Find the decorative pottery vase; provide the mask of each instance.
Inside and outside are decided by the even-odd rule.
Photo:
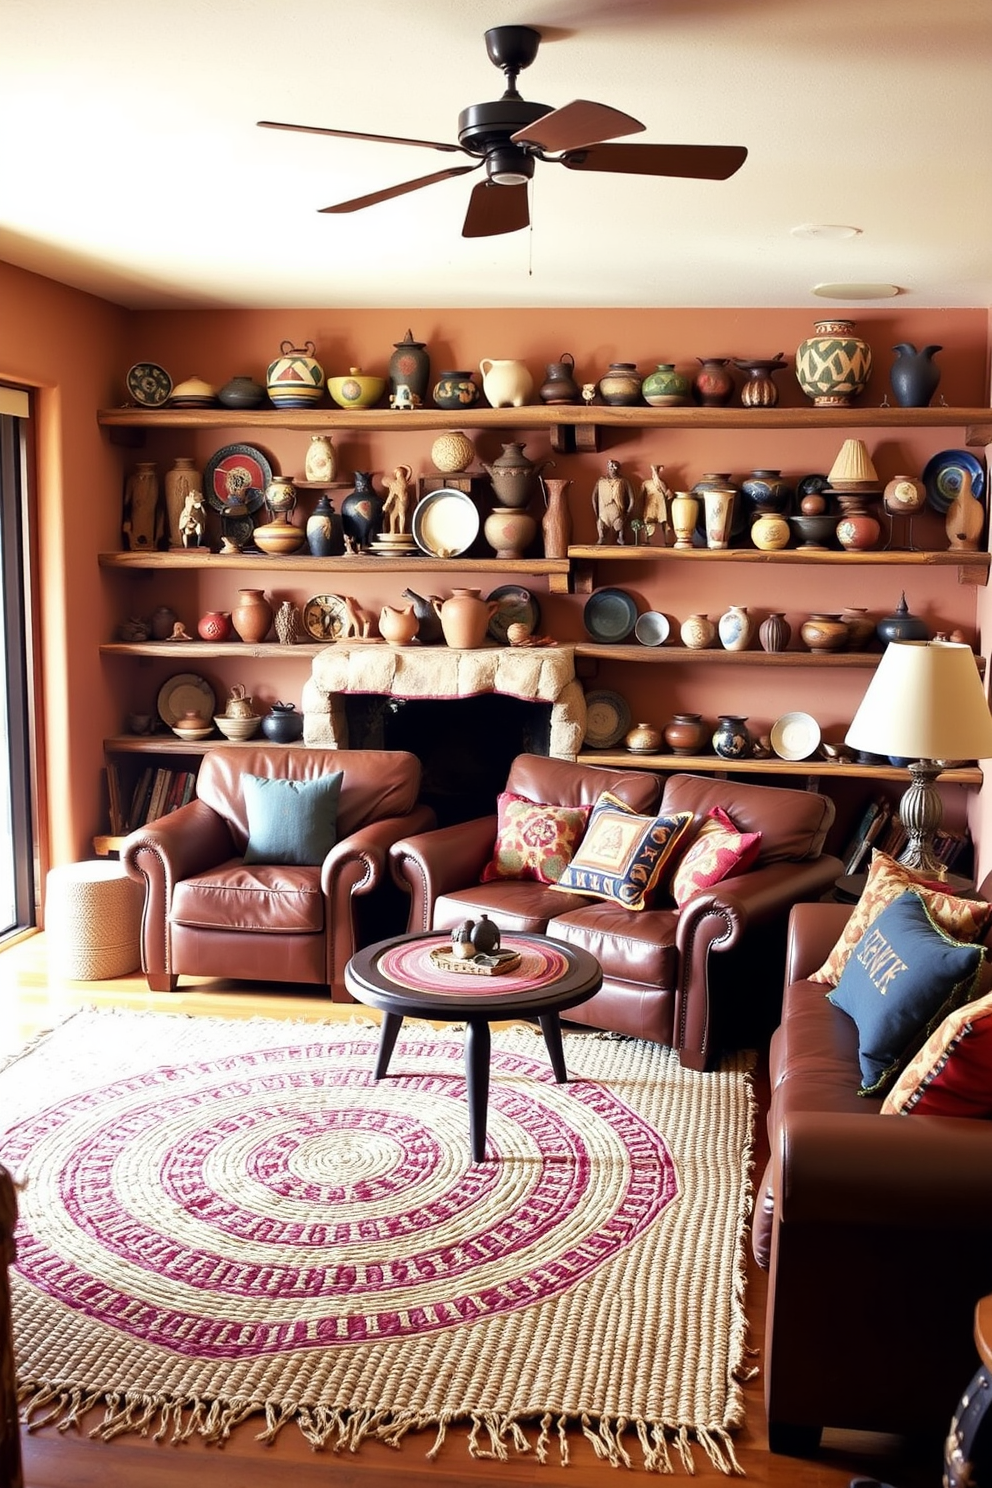
[[[673,753],[680,756],[695,755],[701,753],[708,740],[709,731],[700,714],[696,713],[675,713],[663,731],[664,740]]]
[[[492,407],[520,407],[526,405],[533,389],[533,379],[525,363],[516,359],[499,359],[483,358],[480,362],[480,369],[483,379],[483,390],[488,401]]]
[[[306,453],[304,467],[305,480],[313,484],[329,484],[335,481],[337,471],[337,454],[330,437],[322,434],[312,434]]]
[[[305,532],[307,544],[311,555],[315,557],[339,556],[344,552],[343,529],[342,518],[336,511],[330,498],[325,491],[319,498],[313,512],[307,521]]]
[[[176,613],[171,607],[163,605],[155,609],[150,618],[149,633],[152,640],[160,641],[168,639],[172,636],[178,617]]]
[[[786,650],[792,635],[792,629],[783,612],[772,612],[760,623],[758,634],[760,644],[763,650],[770,653],[779,652]]]
[[[788,519],[776,512],[760,512],[753,521],[750,531],[750,536],[753,546],[763,551],[777,551],[786,548],[791,538],[792,532]]]
[[[604,403],[611,406],[633,406],[642,403],[641,392],[642,378],[634,363],[611,363],[606,374],[600,380],[598,386],[600,395]]]
[[[690,649],[706,649],[712,647],[717,637],[717,626],[707,615],[700,613],[693,613],[680,625],[680,634],[683,644]]]
[[[264,497],[266,507],[273,517],[282,517],[287,519],[295,509],[297,502],[296,488],[290,478],[279,475],[274,476],[265,488]]]
[[[249,719],[257,716],[253,707],[253,698],[247,694],[243,684],[235,684],[231,689],[225,709],[225,716],[237,719]]]
[[[938,345],[928,345],[918,351],[911,343],[900,343],[892,348],[896,358],[890,370],[890,381],[896,402],[900,407],[928,407],[940,381],[941,370],[932,360],[933,356],[943,348]]]
[[[279,555],[294,553],[306,545],[306,535],[304,529],[280,515],[268,523],[260,525],[254,529],[253,536],[254,544],[259,550],[268,554]]]
[[[197,374],[177,384],[173,388],[169,402],[172,407],[199,408],[215,406],[217,399],[217,389]]]
[[[280,355],[269,364],[266,375],[266,388],[269,399],[276,407],[312,407],[320,401],[325,382],[323,369],[316,359],[314,343],[307,341],[303,348],[294,347],[291,341],[282,341]]]
[[[441,602],[438,596],[422,597],[407,587],[402,592],[402,597],[411,602],[414,614],[418,622],[418,640],[423,645],[440,643],[444,638],[438,608]]]
[[[286,599],[281,601],[275,614],[273,623],[279,643],[285,645],[295,645],[302,639],[300,617],[298,607],[290,600]]]
[[[193,459],[189,457],[177,457],[164,478],[164,492],[168,531],[168,539],[171,549],[184,547],[180,521],[187,498],[192,491],[202,492],[202,477],[195,467]]]
[[[197,624],[197,633],[204,641],[222,643],[230,640],[233,632],[232,622],[230,613],[213,610],[206,612],[199,620]]]
[[[469,933],[471,944],[476,954],[490,955],[501,947],[501,933],[498,925],[482,912],[479,920],[472,923]]]
[[[732,760],[748,758],[752,751],[752,740],[747,726],[747,717],[736,715],[719,715],[716,729],[712,736],[712,745],[715,753],[722,758]]]
[[[720,617],[717,628],[720,641],[724,649],[730,651],[741,651],[747,649],[754,635],[754,622],[745,606],[731,605]]]
[[[984,527],[985,513],[983,504],[973,493],[972,477],[969,471],[962,469],[960,488],[948,507],[945,519],[945,529],[950,549],[956,551],[977,551]]]
[[[893,613],[880,619],[876,626],[876,634],[884,646],[893,641],[928,640],[931,634],[925,622],[909,610],[905,594],[903,591]]]
[[[641,396],[649,406],[660,407],[679,406],[685,404],[688,400],[690,389],[690,380],[686,375],[676,370],[674,364],[659,363],[654,371],[644,378],[641,384]]]
[[[261,731],[270,741],[280,743],[292,743],[302,738],[304,729],[304,719],[296,710],[294,704],[276,701],[272,706],[271,711],[262,718]]]
[[[697,524],[700,504],[699,498],[686,492],[676,492],[671,503],[671,520],[675,537],[674,548],[681,550],[691,549],[694,545],[693,540]]]
[[[485,539],[494,550],[496,557],[504,559],[521,559],[537,534],[537,522],[526,509],[494,507],[483,523],[483,532]]]
[[[491,464],[481,462],[484,470],[490,478],[499,505],[505,508],[525,507],[531,498],[533,479],[551,462],[545,461],[538,464],[527,458],[522,443],[503,444],[503,453]]]
[[[419,629],[419,623],[412,603],[402,607],[382,606],[379,617],[379,632],[389,644],[396,646],[408,645],[416,636]]]
[[[126,481],[123,527],[123,533],[127,549],[133,551],[157,549],[165,514],[161,509],[159,499],[160,492],[156,463],[147,461],[138,463]]]
[[[426,400],[430,383],[430,358],[425,344],[413,339],[412,331],[408,329],[403,340],[394,344],[394,349],[389,361],[388,374],[393,394],[402,386],[407,387],[415,403],[422,405]]]
[[[868,613],[867,609],[862,607],[846,607],[840,614],[841,620],[848,626],[847,650],[859,652],[867,650],[875,637],[876,622]]]
[[[546,377],[538,391],[542,402],[549,405],[571,405],[581,402],[581,390],[574,377],[574,358],[568,353],[562,353],[559,361],[546,364]]]
[[[784,513],[788,508],[793,494],[791,485],[781,477],[781,473],[778,469],[754,469],[741,483],[740,490],[742,502],[749,515],[761,512],[775,512]]]
[[[478,403],[481,391],[468,370],[449,370],[441,373],[432,390],[432,398],[436,406],[442,409],[453,411],[474,407]]]
[[[236,632],[244,642],[257,643],[264,641],[272,625],[273,610],[262,589],[245,588],[238,591],[238,601],[231,613],[232,623]]]
[[[350,367],[347,374],[327,378],[327,392],[336,405],[345,409],[360,409],[369,408],[379,402],[383,395],[386,385],[386,379],[372,374],[366,374],[361,367]]]
[[[804,643],[811,652],[836,652],[846,648],[848,640],[848,627],[838,614],[813,613],[800,627],[800,634]]]
[[[436,469],[444,474],[458,473],[467,469],[475,457],[475,448],[471,441],[462,431],[456,430],[440,435],[433,443],[431,449],[431,459]]]
[[[446,644],[453,649],[477,649],[484,644],[489,623],[499,606],[497,600],[482,600],[480,589],[468,588],[454,588],[450,597],[441,602],[438,611]]]
[[[663,740],[662,731],[646,723],[637,723],[625,736],[625,746],[630,752],[640,754],[655,753],[660,750]]]
[[[566,492],[572,481],[565,479],[541,477],[540,482],[545,504],[545,511],[541,524],[545,558],[563,559],[567,558],[572,527]]]
[[[907,475],[896,475],[885,485],[883,493],[883,506],[890,515],[902,515],[911,516],[924,507],[927,499],[925,486],[922,481]]]
[[[836,523],[836,537],[841,546],[849,551],[868,551],[876,547],[881,535],[881,526],[877,519],[866,511],[845,512]]]
[[[695,375],[692,381],[692,392],[694,400],[702,406],[726,406],[732,397],[735,389],[735,378],[728,368],[729,358],[706,357],[697,359],[700,369]]]
[[[367,549],[376,533],[381,530],[385,500],[372,488],[372,472],[354,471],[355,486],[353,490],[345,496],[341,504],[341,518],[344,533],[353,539],[361,551]]]
[[[231,409],[253,409],[264,405],[266,398],[266,388],[247,375],[239,375],[232,378],[218,390],[217,399],[224,407]]]
[[[863,392],[871,373],[872,355],[869,345],[854,333],[854,322],[844,319],[830,319],[814,322],[814,335],[801,343],[796,354],[796,376],[802,390],[818,407],[849,406],[853,398]]]
[[[703,496],[706,544],[709,549],[720,550],[729,548],[736,493],[730,489],[711,488],[705,491]]]
[[[746,374],[741,391],[741,404],[745,407],[776,407],[779,400],[778,388],[773,380],[774,374],[788,366],[783,353],[778,353],[773,359],[734,359],[735,366]]]

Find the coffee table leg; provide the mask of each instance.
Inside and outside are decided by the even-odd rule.
[[[567,1083],[568,1078],[563,1049],[559,1016],[556,1012],[541,1015],[539,1019],[557,1083]]]
[[[491,1036],[488,1021],[471,1018],[467,1024],[465,1039],[465,1064],[469,1113],[470,1148],[473,1161],[481,1162],[485,1155],[490,1067]]]
[[[389,1063],[403,1020],[403,1015],[387,1012],[383,1016],[380,1033],[380,1038],[374,1072],[374,1078],[378,1080],[386,1075]]]

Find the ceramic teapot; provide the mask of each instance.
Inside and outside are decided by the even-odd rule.
[[[257,716],[254,711],[252,697],[247,694],[244,685],[236,684],[231,689],[224,715],[230,718],[251,718]]]
[[[527,458],[522,443],[503,444],[503,453],[491,464],[481,462],[492,483],[498,504],[504,507],[522,507],[527,505],[531,495],[533,479],[551,462],[547,460],[537,463]]]

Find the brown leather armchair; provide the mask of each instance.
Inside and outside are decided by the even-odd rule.
[[[701,1070],[721,1050],[768,1034],[776,1021],[787,917],[794,900],[819,897],[843,870],[840,861],[821,852],[834,812],[832,801],[816,794],[678,773],[663,780],[650,772],[605,769],[537,755],[520,755],[513,763],[505,789],[530,801],[561,805],[592,804],[606,788],[639,812],[691,811],[700,822],[714,803],[722,805],[741,831],[762,831],[761,851],[754,867],[699,894],[679,911],[671,902],[639,911],[528,881],[479,882],[493,851],[498,823],[495,815],[400,840],[389,852],[394,877],[411,895],[409,930],[447,929],[484,911],[505,930],[545,934],[585,948],[597,957],[605,973],[601,992],[568,1014],[571,1020],[664,1043],[676,1048],[683,1065]]]
[[[120,854],[129,874],[145,883],[145,901],[142,924],[142,965],[150,990],[172,991],[181,975],[327,984],[335,1001],[351,1001],[343,985],[344,967],[358,944],[377,935],[375,908],[369,917],[370,935],[362,937],[359,921],[359,899],[381,890],[394,893],[386,865],[389,846],[405,833],[430,829],[437,818],[429,807],[418,804],[422,768],[414,754],[398,751],[335,750],[265,745],[246,749],[215,747],[205,754],[197,777],[196,798],[187,805],[128,836]],[[344,771],[338,806],[337,841],[320,866],[306,867],[243,862],[249,832],[241,775],[267,776],[304,781],[335,771]],[[383,925],[382,935],[403,926]]]

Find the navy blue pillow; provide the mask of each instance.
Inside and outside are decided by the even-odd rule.
[[[343,773],[339,771],[304,780],[245,775],[241,776],[249,828],[249,839],[244,856],[244,862],[319,867],[337,840],[337,813]]]
[[[873,920],[851,953],[837,986],[825,995],[853,1018],[858,1028],[862,1094],[880,1094],[945,1014],[969,999],[984,955],[982,946],[957,942],[936,926],[919,896],[910,889],[890,904]]]

